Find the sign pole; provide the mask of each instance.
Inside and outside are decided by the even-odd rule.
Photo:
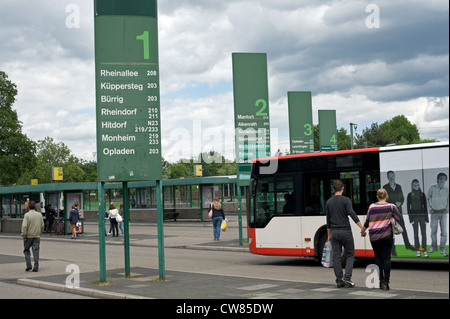
[[[105,214],[104,191],[104,182],[98,182],[98,214],[99,222],[98,226],[99,234],[99,253],[100,275],[100,282],[106,282],[106,263],[105,240]]]
[[[130,266],[130,256],[129,233],[129,219],[130,215],[129,210],[129,197],[128,182],[123,182],[123,211],[124,217],[123,215],[124,237],[124,250],[125,272],[125,276],[128,277],[131,275]]]
[[[238,211],[238,216],[239,234],[239,245],[243,245],[243,241],[242,226],[242,201],[241,190],[241,186],[239,185],[237,185],[238,206],[239,210]]]
[[[165,280],[165,267],[164,244],[164,212],[162,196],[163,192],[162,191],[162,181],[157,179],[156,184],[157,208],[157,221],[158,243],[158,249],[159,271],[159,279],[163,281]]]

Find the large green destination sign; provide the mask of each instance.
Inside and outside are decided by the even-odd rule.
[[[312,112],[312,99],[311,92],[288,92],[289,127],[290,137],[290,155],[313,153],[314,151],[313,117]]]
[[[108,182],[151,180],[158,180],[162,179],[161,160],[161,139],[158,42],[157,11],[156,0],[139,1],[135,0],[95,0],[95,41],[96,87],[97,141],[98,180]]]
[[[247,186],[250,178],[251,162],[253,158],[270,156],[270,132],[269,109],[268,84],[267,63],[267,55],[264,53],[232,53],[233,67],[233,81],[235,122],[236,136],[236,159],[238,171],[238,183]]]
[[[338,151],[337,138],[336,112],[336,110],[319,110],[319,136],[320,150],[321,152],[332,151]]]

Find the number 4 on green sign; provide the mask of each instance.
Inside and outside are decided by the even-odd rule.
[[[144,31],[141,35],[136,36],[136,40],[142,40],[143,42],[143,53],[145,61],[150,59],[150,55],[149,50],[150,52],[149,43],[149,33],[148,31]]]
[[[330,140],[331,143],[336,144],[337,144],[337,142],[336,135],[333,135]]]

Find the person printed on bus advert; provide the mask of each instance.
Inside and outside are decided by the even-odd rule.
[[[212,214],[213,231],[214,240],[218,241],[220,240],[221,228],[221,224],[224,219],[225,219],[225,215],[220,202],[219,201],[216,197],[213,201],[212,205],[213,215]]]
[[[354,210],[353,210],[351,200],[347,197],[343,196],[344,188],[344,184],[339,180],[335,180],[333,183],[333,188],[336,194],[328,200],[326,204],[326,216],[328,239],[331,242],[333,254],[333,267],[336,278],[336,282],[338,289],[343,287],[350,288],[356,286],[351,280],[355,256],[354,241],[352,232],[348,216],[350,216],[352,219],[360,228],[362,230],[363,226]],[[344,276],[341,264],[342,247],[344,247],[346,257],[345,270],[345,274]]]
[[[424,258],[429,256],[426,250],[427,244],[426,223],[430,222],[429,221],[428,214],[426,197],[420,188],[420,183],[417,179],[413,179],[411,183],[411,192],[407,196],[407,211],[409,218],[411,225],[412,223],[414,234],[414,244],[417,251],[415,256],[420,257],[422,250]],[[422,240],[420,246],[419,235],[419,225],[421,230],[421,236]]]
[[[396,183],[396,177],[394,171],[387,171],[387,177],[389,182],[382,187],[387,191],[388,195],[388,202],[396,205],[396,206],[400,213],[400,221],[399,223],[403,229],[402,235],[404,242],[405,248],[410,250],[417,251],[410,243],[407,233],[403,217],[402,206],[405,200],[402,189],[401,185]],[[392,252],[391,252],[393,256],[397,256],[395,245],[393,245],[392,248]]]
[[[369,229],[369,234],[370,240],[375,256],[375,263],[378,267],[379,283],[379,287],[385,291],[389,290],[391,267],[391,252],[393,244],[393,232],[390,220],[394,218],[397,222],[400,221],[400,213],[395,205],[387,202],[388,194],[385,189],[382,188],[377,191],[377,196],[378,202],[371,204],[368,210],[365,224],[360,234],[364,237],[366,236],[366,229]]]
[[[437,232],[439,227],[441,231],[440,236],[440,253],[445,257],[449,256],[446,249],[447,235],[447,228],[449,209],[449,188],[445,185],[448,179],[447,174],[442,172],[437,175],[437,184],[430,187],[430,188],[427,194],[428,204],[430,215],[431,239],[432,241],[431,246],[428,250],[429,254],[437,250]]]

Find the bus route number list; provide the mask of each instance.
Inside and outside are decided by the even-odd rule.
[[[160,166],[160,116],[158,78],[158,70],[147,67],[133,67],[127,66],[123,68],[116,66],[109,68],[101,66],[99,72],[98,104],[100,109],[98,128],[101,147],[99,157],[107,163],[114,163],[118,162],[120,167],[114,167],[116,173],[108,173],[107,181],[127,179],[125,180],[144,180],[149,178],[149,170],[153,169],[146,166],[153,162],[151,157],[155,157],[155,165]]]

